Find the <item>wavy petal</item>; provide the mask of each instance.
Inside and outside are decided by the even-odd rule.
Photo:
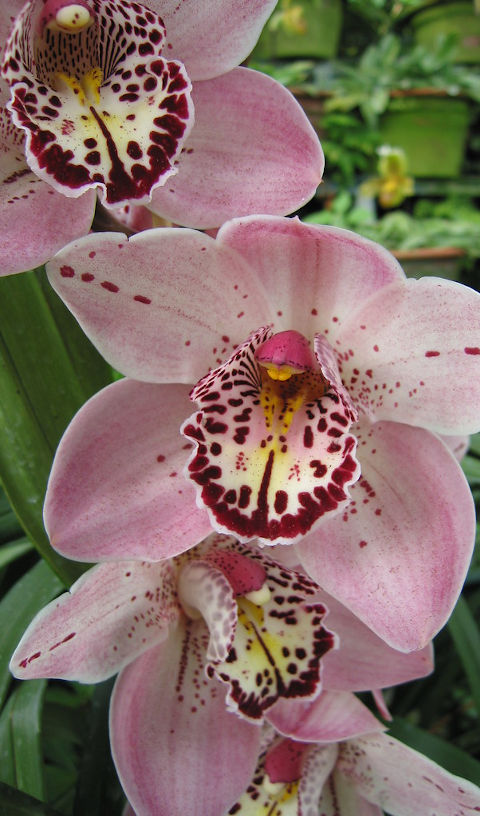
[[[252,334],[222,366],[206,375],[190,393],[199,410],[185,421],[181,432],[196,445],[185,472],[197,486],[197,505],[207,507],[214,529],[236,535],[242,542],[257,537],[261,543],[291,543],[306,534],[324,515],[340,512],[348,503],[348,487],[359,477],[359,467],[355,455],[355,438],[348,433],[354,414],[335,371],[327,363],[329,358],[316,348],[318,360],[313,367],[283,381],[273,381],[258,362],[256,356],[272,339],[270,330],[262,328]]]
[[[296,329],[311,340],[317,332],[324,334],[333,346],[338,325],[378,290],[396,281],[403,281],[405,276],[400,266],[390,253],[381,246],[348,231],[330,227],[306,225],[297,219],[279,218],[264,215],[233,219],[220,229],[217,239],[219,244],[235,250],[257,273],[257,286],[262,286],[269,295],[274,310],[275,330]],[[257,325],[267,322],[263,317]]]
[[[149,201],[152,189],[177,171],[174,163],[193,124],[193,108],[190,97],[191,83],[181,63],[161,57],[165,31],[161,19],[150,10],[138,4],[113,0],[91,0],[91,13],[85,6],[87,21],[81,26],[67,31],[59,27],[38,0],[31,0],[18,16],[5,50],[3,73],[13,92],[8,107],[15,123],[26,131],[26,159],[34,172],[66,196],[76,197],[90,187],[99,186],[107,204],[118,204],[130,200]]]
[[[348,692],[336,691],[324,691],[312,702],[280,700],[268,711],[267,720],[283,735],[299,741],[319,743],[336,742],[378,730],[383,731],[384,727],[355,695]]]
[[[189,230],[165,228],[145,231],[128,240],[122,234],[106,233],[89,236],[66,247],[48,265],[49,281],[78,319],[84,330],[107,360],[117,369],[138,380],[194,383],[211,367],[219,365],[234,347],[245,339],[250,330],[272,316],[266,295],[255,283],[255,275],[237,254],[202,233]]]
[[[472,816],[480,811],[480,788],[467,781],[451,774],[418,752],[385,734],[377,734],[358,738],[342,744],[336,769],[351,782],[362,796],[396,816],[416,816],[433,812],[437,816]]]
[[[169,816],[173,813],[191,814],[195,813],[223,816],[251,780],[259,748],[260,729],[227,711],[222,690],[216,681],[205,678],[203,670],[203,657],[209,635],[203,623],[179,626],[166,642],[150,650],[123,671],[118,678],[112,697],[110,723],[112,751],[122,784],[136,816]]]
[[[183,61],[192,80],[207,79],[224,73],[244,61],[254,47],[263,26],[276,3],[276,0],[185,0],[181,3],[162,0],[148,0],[148,6],[158,13],[164,21],[167,31],[166,45],[170,57]]]
[[[178,174],[155,192],[149,207],[158,214],[176,223],[204,229],[216,227],[240,213],[260,212],[284,215],[299,208],[312,197],[322,177],[324,161],[320,143],[302,108],[285,88],[267,76],[245,68],[237,68],[222,77],[194,84],[195,123],[178,163]]]
[[[351,489],[352,501],[344,514],[322,524],[316,532],[297,545],[297,551],[307,572],[326,590],[352,611],[390,645],[403,651],[417,650],[425,646],[448,619],[462,586],[471,556],[475,532],[474,507],[468,484],[453,455],[437,437],[424,430],[396,423],[381,422],[370,426],[366,423],[357,425],[358,451],[362,467],[362,477]]]
[[[21,679],[52,677],[91,683],[99,682],[116,673],[135,658],[167,637],[169,628],[177,619],[180,613],[176,593],[176,573],[170,562],[153,564],[137,562],[120,562],[98,565],[87,572],[65,593],[41,610],[26,630],[11,660],[11,669],[15,676]]]
[[[76,200],[67,199],[35,175],[26,164],[23,147],[24,135],[12,124],[8,111],[0,109],[0,141],[2,148],[0,155],[0,231],[2,238],[0,245],[0,276],[14,274],[40,266],[51,258],[53,254],[68,242],[89,232],[94,212],[96,196],[92,189]]]
[[[181,473],[187,453],[179,433],[179,419],[188,411],[188,388],[176,385],[158,386],[122,379],[103,390],[84,405],[72,421],[58,448],[48,486],[45,508],[45,523],[54,547],[67,556],[78,560],[163,559],[184,551],[205,537],[211,530],[206,514],[196,509],[193,489],[186,483]]]
[[[265,583],[268,590],[267,600],[258,605],[247,596],[237,598],[238,619],[231,651],[225,661],[210,664],[208,671],[230,686],[226,704],[248,718],[260,720],[265,712],[280,698],[295,698],[312,699],[319,694],[321,687],[321,660],[329,650],[336,647],[336,636],[322,625],[325,608],[315,602],[317,586],[302,574],[282,567],[268,559],[262,553],[234,544],[234,550],[261,564],[265,570]]]
[[[454,282],[435,278],[425,278],[418,280],[411,279],[382,290],[340,326],[337,339],[344,381],[352,396],[366,411],[372,420],[386,419],[422,426],[442,434],[455,435],[475,433],[480,427],[480,293]],[[355,351],[353,355],[348,354],[349,347]]]

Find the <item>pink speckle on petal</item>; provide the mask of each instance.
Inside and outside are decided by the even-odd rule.
[[[151,299],[147,297],[140,295],[134,295],[133,300],[147,305],[151,303]]]
[[[480,355],[480,348],[476,347],[465,347],[464,350],[465,353],[471,355]]]
[[[366,547],[367,546],[367,542],[363,540],[359,542],[359,547],[362,548]]]
[[[86,282],[90,282],[94,280],[94,275],[90,273],[83,273],[81,276],[82,281]]]
[[[73,277],[75,273],[73,268],[71,266],[65,265],[60,268],[60,274],[64,277]]]
[[[440,356],[440,352],[436,351],[428,351],[426,352],[425,353],[425,357],[429,358],[430,357],[435,357]]]

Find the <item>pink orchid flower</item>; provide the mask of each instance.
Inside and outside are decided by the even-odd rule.
[[[127,0],[30,0],[18,14],[4,52],[3,76],[11,88],[10,110],[14,124],[24,131],[27,162],[33,172],[65,196],[78,197],[91,188],[98,188],[107,206],[148,203],[153,212],[177,223],[200,227],[215,227],[233,215],[255,211],[286,213],[296,209],[313,195],[323,173],[323,155],[316,134],[298,103],[279,83],[258,72],[236,67],[250,52],[276,0],[182,0],[149,0],[145,5]]]
[[[111,738],[114,757],[125,789],[138,814],[204,813],[222,815],[248,785],[259,750],[261,717],[296,717],[301,698],[318,700],[325,739],[339,740],[373,730],[377,721],[350,692],[395,684],[428,674],[432,668],[432,646],[408,655],[391,649],[342,606],[324,594],[305,576],[274,562],[255,547],[248,548],[227,537],[212,535],[199,546],[173,559],[155,563],[134,561],[100,564],[88,571],[71,589],[40,612],[25,633],[11,661],[11,670],[18,678],[55,677],[96,683],[119,671],[111,706]],[[203,784],[213,763],[216,770],[216,785]],[[330,604],[328,631],[323,625],[326,600]],[[228,686],[227,705],[219,682]],[[330,626],[339,634],[341,646],[338,650],[338,638],[329,632]],[[175,771],[180,761],[184,770],[181,777]]]
[[[90,191],[78,199],[67,199],[33,173],[25,159],[25,135],[13,123],[6,106],[9,96],[8,85],[0,78],[0,183],[2,190],[0,198],[0,231],[2,238],[0,245],[0,276],[14,274],[42,265],[68,242],[85,234],[89,231],[93,217],[95,204],[95,191]],[[0,15],[0,54],[16,15],[22,8],[23,0],[10,0]]]
[[[297,739],[274,737],[261,753],[251,782],[246,791],[228,811],[229,816],[257,816],[268,813],[283,816],[382,816],[384,808],[392,816],[471,816],[480,811],[480,789],[470,782],[453,775],[422,755],[382,731],[380,724],[368,733],[337,742],[325,740],[321,706],[314,702],[306,710],[301,729],[295,729],[306,735]],[[290,725],[286,717],[282,724],[288,732]]]
[[[254,216],[226,222],[214,239],[197,231],[173,229],[149,230],[128,240],[118,234],[93,235],[64,248],[49,264],[49,279],[104,356],[129,378],[111,385],[83,407],[65,434],[54,463],[44,514],[53,545],[66,556],[87,560],[130,558],[163,559],[193,546],[214,527],[244,540],[259,537],[264,545],[298,541],[295,555],[313,579],[395,648],[410,650],[423,647],[446,621],[460,592],[472,551],[475,527],[473,499],[457,460],[436,434],[461,435],[480,427],[480,295],[466,287],[439,279],[409,280],[387,250],[348,231],[302,224],[296,219]],[[197,404],[192,415],[188,384],[211,370],[191,392]],[[181,422],[188,443],[178,433]]]

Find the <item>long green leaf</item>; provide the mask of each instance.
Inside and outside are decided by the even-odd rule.
[[[43,803],[32,797],[27,795],[4,783],[0,782],[0,816],[62,816],[62,814]]]
[[[0,603],[0,708],[2,704],[11,681],[11,677],[8,667],[10,657],[29,623],[37,612],[57,595],[63,587],[62,583],[45,562],[41,561],[16,583]]]
[[[467,677],[478,714],[480,717],[480,633],[473,616],[470,611],[466,598],[460,597],[448,623],[448,628],[465,671]]]
[[[23,681],[14,692],[14,702],[11,714],[11,724],[12,740],[15,762],[16,785],[18,789],[41,800],[44,798],[43,763],[43,756],[41,740],[41,719],[43,702],[47,683],[46,679]]]
[[[111,381],[110,368],[91,345],[74,319],[50,287],[42,273],[31,273],[0,278],[0,479],[23,527],[43,556],[68,586],[85,568],[62,557],[51,548],[43,527],[42,508],[47,481],[56,446],[69,421],[90,395]]]

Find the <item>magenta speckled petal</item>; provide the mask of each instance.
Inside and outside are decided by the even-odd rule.
[[[204,229],[216,227],[240,213],[259,212],[282,214],[296,210],[312,197],[322,178],[324,159],[319,141],[300,105],[286,89],[266,75],[244,68],[237,68],[222,76],[194,84],[195,123],[178,163],[178,174],[154,192],[150,208],[159,215],[177,223]]]
[[[334,345],[339,354],[343,379],[353,399],[364,408],[372,420],[386,419],[422,426],[439,433],[456,435],[477,432],[480,422],[480,293],[454,282],[432,278],[399,282],[382,290],[340,326]]]
[[[470,560],[475,536],[475,522],[473,500],[465,478],[453,455],[437,437],[425,430],[395,423],[383,422],[370,425],[365,421],[354,428],[362,470],[362,477],[351,489],[351,502],[343,514],[327,520],[311,535],[295,547],[301,561],[308,573],[326,590],[352,611],[392,647],[405,651],[417,650],[427,644],[448,619],[462,586]]]
[[[257,536],[264,543],[292,542],[307,533],[319,519],[330,513],[340,512],[349,502],[347,488],[359,477],[359,468],[355,458],[355,439],[347,432],[354,417],[340,383],[324,381],[323,359],[318,361],[317,369],[296,374],[285,381],[272,380],[255,359],[256,351],[272,333],[268,329],[259,329],[239,347],[228,361],[201,380],[190,395],[200,408],[182,425],[182,433],[197,446],[189,460],[187,474],[197,487],[197,502],[208,509],[213,526],[220,531],[232,533],[245,542]],[[330,375],[335,376],[332,368],[327,368]]]
[[[96,566],[79,579],[70,590],[46,606],[34,619],[23,636],[11,660],[11,669],[15,676],[21,679],[52,677],[91,683],[99,682],[116,673],[135,658],[167,637],[169,628],[181,614],[176,595],[176,573],[171,561],[155,564],[129,561]]]
[[[451,774],[421,754],[386,734],[376,734],[358,738],[345,743],[341,746],[336,768],[356,789],[359,794],[388,812],[409,816],[421,814],[435,814],[439,816],[472,816],[480,811],[480,788],[465,780]]]
[[[211,531],[206,514],[196,509],[194,492],[181,473],[188,452],[179,431],[179,421],[189,408],[188,389],[181,385],[159,386],[128,380],[122,380],[106,388],[86,403],[73,419],[58,448],[48,486],[45,508],[45,521],[53,546],[68,557],[87,561],[128,559],[158,560],[176,555],[195,545]]]
[[[231,545],[234,550],[259,563],[265,568],[266,577],[267,599],[259,605],[243,596],[237,598],[238,620],[231,651],[225,662],[209,664],[209,673],[216,676],[231,687],[226,702],[230,708],[248,718],[259,720],[268,709],[280,698],[294,698],[313,699],[321,690],[321,660],[336,644],[335,636],[321,625],[326,609],[315,601],[317,586],[302,574],[282,567],[266,558],[258,551],[254,551],[237,544]]]
[[[68,242],[89,232],[94,212],[96,196],[92,189],[77,199],[67,199],[35,175],[25,161],[23,145],[25,135],[13,125],[7,110],[3,109],[0,113],[0,186],[1,190],[0,207],[0,276],[14,274],[37,267],[49,260],[53,254]],[[28,232],[24,227],[28,223]]]
[[[210,237],[192,230],[163,228],[143,232],[129,239],[118,233],[103,233],[89,236],[64,248],[47,266],[51,284],[76,316],[84,330],[107,360],[121,372],[136,379],[154,382],[177,382],[194,383],[211,367],[219,365],[255,326],[271,314],[266,294],[256,286],[254,274],[237,254],[226,247],[220,246]]]
[[[277,0],[181,0],[148,0],[148,6],[162,18],[168,31],[166,43],[169,55],[184,62],[190,77],[194,80],[210,78],[224,73],[244,61],[251,52],[268,17],[275,6]]]
[[[182,64],[161,57],[165,34],[161,19],[141,4],[111,0],[91,0],[88,22],[79,29],[65,31],[43,18],[41,0],[32,0],[18,16],[4,55],[3,75],[13,90],[9,106],[15,124],[25,130],[27,161],[34,172],[66,196],[77,197],[89,187],[99,187],[107,204],[119,204],[128,200],[149,201],[154,187],[165,182],[176,170],[174,162],[193,123],[193,108],[190,98],[191,84]]]
[[[383,731],[384,727],[363,703],[352,693],[340,691],[324,691],[312,702],[279,700],[267,714],[268,721],[282,734],[293,739],[308,742],[335,742],[375,731]],[[339,651],[343,650],[342,644]]]
[[[181,622],[172,637],[158,647],[151,649],[120,673],[113,693],[110,716],[110,728],[112,751],[123,788],[137,816],[170,816],[174,814],[225,814],[251,780],[259,748],[260,729],[238,718],[226,710],[223,689],[217,681],[207,679],[204,674],[204,655],[209,635],[204,624]]]

